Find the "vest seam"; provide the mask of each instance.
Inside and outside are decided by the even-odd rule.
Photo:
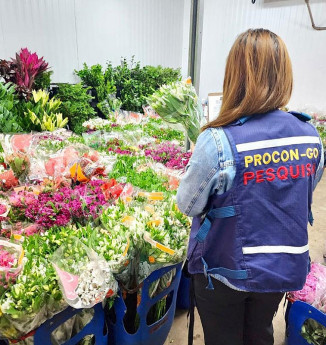
[[[245,269],[248,273],[248,277],[244,282],[246,290],[247,289],[250,291],[251,286],[250,281],[251,276],[252,278],[251,272],[252,271],[248,269],[247,263],[244,256],[242,248],[244,247],[243,236],[243,228],[242,230],[239,224],[239,218],[241,215],[241,206],[239,203],[240,210],[239,215],[238,213],[235,217],[236,223],[236,233],[239,234],[240,241],[241,247],[241,253],[242,261],[244,265]],[[232,191],[232,197],[233,205],[238,205],[235,194]]]

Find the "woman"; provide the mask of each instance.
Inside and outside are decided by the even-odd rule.
[[[302,289],[309,267],[307,223],[313,221],[311,207],[313,190],[322,175],[323,157],[321,142],[316,129],[307,122],[309,115],[292,112],[288,113],[278,110],[287,104],[290,98],[293,84],[291,63],[285,44],[276,34],[264,29],[247,30],[237,38],[228,56],[223,87],[223,101],[219,117],[205,126],[199,137],[186,173],[180,184],[177,195],[178,205],[181,211],[190,216],[194,217],[188,250],[188,270],[193,276],[195,298],[204,331],[206,345],[270,345],[274,343],[273,336],[272,319],[285,292]]]

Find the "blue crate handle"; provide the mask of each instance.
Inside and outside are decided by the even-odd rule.
[[[113,333],[113,338],[108,338],[113,342],[111,344],[118,345],[122,344],[127,345],[163,345],[169,332],[173,322],[176,304],[177,292],[181,276],[182,262],[175,265],[164,267],[153,272],[144,280],[141,295],[141,302],[137,309],[140,320],[139,328],[135,334],[129,334],[125,329],[123,319],[127,309],[122,297],[121,290],[119,293],[119,297],[115,301],[116,323],[114,324],[110,323],[111,329]],[[163,317],[152,325],[147,325],[146,318],[150,308],[166,295],[167,295],[174,290],[173,298],[169,309]],[[176,269],[176,273],[169,287],[164,290],[153,298],[149,298],[149,289],[151,284],[173,269]]]
[[[91,321],[77,334],[72,338],[61,345],[75,345],[87,335],[95,335],[95,345],[107,345],[108,339],[108,335],[103,334],[106,326],[105,323],[105,317],[103,308],[101,302],[93,307],[94,311],[94,315]],[[58,314],[54,316],[39,327],[36,331],[34,337],[34,345],[52,345],[51,338],[51,334],[56,328],[82,310],[80,309],[76,309],[69,307]]]
[[[320,311],[308,304],[304,302],[300,301],[295,301],[292,305],[289,312],[289,332],[288,345],[310,345],[301,335],[301,329],[305,321],[310,318],[313,319],[321,324],[326,327],[326,314]]]

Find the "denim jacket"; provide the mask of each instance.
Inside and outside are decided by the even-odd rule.
[[[186,172],[181,181],[177,194],[177,201],[179,209],[184,213],[192,217],[200,215],[204,213],[209,197],[215,193],[219,194],[223,194],[231,188],[236,171],[232,150],[228,140],[222,128],[210,128],[202,132],[199,136],[192,156],[187,167]],[[324,164],[324,155],[322,151],[320,163],[316,172],[315,187],[322,177]]]

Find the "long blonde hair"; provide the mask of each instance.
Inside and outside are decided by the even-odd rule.
[[[293,84],[293,78],[291,61],[286,47],[282,39],[272,32],[265,29],[250,29],[243,33],[237,38],[230,51],[227,60],[223,88],[223,99],[221,109],[218,118],[204,126],[202,130],[212,127],[224,126],[229,124],[243,116],[265,113],[271,110],[283,107],[287,104],[291,96]]]

